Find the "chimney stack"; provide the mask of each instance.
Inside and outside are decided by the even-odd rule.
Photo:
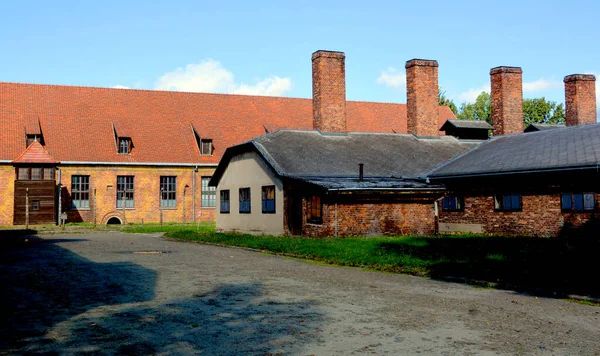
[[[575,74],[564,77],[565,89],[566,123],[567,126],[572,126],[584,124],[592,124],[596,123],[596,91],[595,86],[596,76],[587,74]]]
[[[346,117],[346,99],[345,76],[345,54],[342,52],[336,52],[319,50],[313,53],[312,58],[313,94],[313,129],[323,132],[338,132],[343,133],[347,132]]]
[[[434,60],[413,59],[406,62],[407,98],[407,124],[408,132],[418,136],[439,136],[439,131],[438,70],[438,62]]]
[[[522,69],[519,67],[512,67],[502,66],[493,68],[490,70],[491,84],[491,102],[492,110],[493,132],[493,136],[524,133],[523,113],[522,84]]]

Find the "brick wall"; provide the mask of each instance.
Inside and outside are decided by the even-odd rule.
[[[341,52],[318,51],[312,54],[313,107],[313,129],[325,132],[346,132],[346,99],[345,76],[345,54]]]
[[[595,83],[596,79],[594,75],[573,74],[565,77],[564,80],[565,85],[566,123],[567,126],[573,126],[583,124],[592,124],[596,123],[596,96]]]
[[[522,86],[522,72],[521,68],[515,67],[497,67],[490,70],[491,84],[491,98],[493,129],[494,136],[522,133],[524,132],[523,121]]]
[[[407,90],[407,124],[408,132],[421,136],[439,136],[439,122],[438,118],[439,114],[438,91],[438,62],[431,60],[414,59],[406,62]]]
[[[451,212],[441,211],[439,221],[444,223],[481,224],[485,233],[506,235],[541,236],[558,236],[566,223],[575,227],[580,226],[594,217],[594,213],[565,213],[561,211],[560,193],[547,194],[523,195],[522,200],[523,207],[521,212],[494,212],[494,196],[468,196],[464,198],[464,212]]]
[[[134,209],[125,208],[125,220],[130,223],[153,222],[160,222],[160,211],[159,207],[160,195],[160,176],[176,176],[176,208],[163,208],[163,222],[194,222],[193,209],[193,167],[174,168],[107,166],[61,166],[62,195],[62,211],[66,211],[68,215],[68,222],[94,222],[94,202],[93,193],[95,188],[96,194],[95,216],[97,224],[104,224],[113,216],[123,220],[123,209],[116,209],[117,176],[121,175],[125,176],[129,175],[134,176]],[[71,179],[72,175],[90,175],[90,209],[71,209]],[[214,221],[215,215],[215,208],[201,208],[201,176],[212,176],[214,169],[210,168],[200,168],[196,175],[196,196],[195,201],[196,221]],[[201,217],[197,214],[202,211]]]
[[[14,204],[14,190],[15,172],[15,168],[11,165],[2,165],[0,168],[0,226],[8,226],[13,224]]]
[[[337,204],[337,215],[338,237],[391,234],[398,235],[433,235],[435,231],[433,202],[387,203],[371,203]],[[335,236],[336,208],[334,204],[323,204],[323,224],[311,224],[306,222],[306,199],[303,203],[303,235],[310,236],[331,237]]]

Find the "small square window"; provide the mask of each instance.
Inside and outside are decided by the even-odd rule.
[[[30,173],[29,175],[30,169],[28,168],[18,168],[18,180],[29,180],[29,179]]]
[[[36,200],[33,200],[32,203],[32,210],[34,211],[38,211],[40,208],[40,201]]]
[[[41,180],[41,172],[42,172],[41,168],[31,168],[31,180]]]
[[[200,141],[201,151],[201,155],[208,156],[212,155],[213,151],[212,139],[201,139]]]

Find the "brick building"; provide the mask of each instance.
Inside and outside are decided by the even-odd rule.
[[[598,228],[598,195],[600,191],[600,124],[596,124],[596,110],[595,77],[590,75],[572,75],[565,77],[566,126],[537,124],[529,126],[524,134],[514,118],[522,115],[521,100],[520,68],[502,67],[491,70],[494,127],[503,130],[504,136],[495,137],[463,155],[444,164],[428,174],[430,180],[446,187],[447,193],[439,219],[441,231],[466,231],[509,235],[554,236],[592,230]],[[509,85],[493,85],[498,80],[508,81]]]
[[[214,219],[216,199],[215,190],[207,185],[226,148],[280,129],[311,130],[314,112],[320,110],[310,99],[118,89],[10,83],[0,83],[0,225],[22,224],[25,218],[24,214],[46,216],[37,220],[32,218],[29,223],[56,222],[60,211],[68,214],[67,222],[123,223],[157,222],[161,219],[170,222],[187,222]],[[344,114],[345,131],[399,133],[407,133],[407,105],[401,104],[345,101],[345,85],[338,83],[338,92],[332,92],[331,96],[340,106],[334,110],[329,106],[323,112],[327,117],[330,109]],[[56,162],[51,164],[35,158],[22,162],[17,159],[35,142]],[[439,125],[454,116],[448,108],[435,105],[435,124]],[[21,190],[28,184],[55,187],[54,198],[37,189]],[[334,66],[329,76],[334,83],[340,79],[345,67]],[[333,52],[321,52],[337,58],[339,64],[340,55]],[[53,217],[47,214],[48,209],[54,212]],[[46,213],[37,213],[41,207]],[[327,74],[326,68],[318,73]]]

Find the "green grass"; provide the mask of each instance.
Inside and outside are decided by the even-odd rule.
[[[204,232],[214,232],[215,227],[214,223],[209,224],[203,223],[199,225],[193,224],[166,223],[161,226],[160,224],[151,224],[137,225],[127,226],[122,229],[122,231],[130,233],[146,233],[165,232],[169,232],[188,231],[196,233],[197,232],[201,233]]]
[[[215,232],[213,225],[200,227],[197,233],[195,225],[182,226],[148,226],[125,229],[132,232],[149,232],[164,231],[168,237],[183,240],[246,247],[298,258],[308,259],[334,265],[358,267],[376,270],[426,276],[436,279],[465,281],[474,285],[500,288],[558,297],[575,294],[599,298],[600,294],[600,285],[596,283],[597,267],[597,254],[600,249],[600,238],[552,238],[461,235],[426,237],[404,236],[392,237],[314,238],[266,236]]]

